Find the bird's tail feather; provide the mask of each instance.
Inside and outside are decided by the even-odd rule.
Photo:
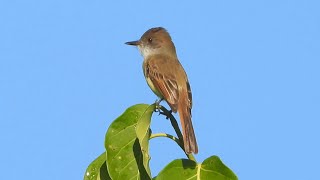
[[[185,152],[188,154],[192,153],[197,154],[198,152],[198,148],[194,131],[191,119],[191,114],[189,108],[185,105],[187,105],[187,98],[182,98],[178,106],[178,111],[180,118],[182,129],[183,133],[184,143]]]

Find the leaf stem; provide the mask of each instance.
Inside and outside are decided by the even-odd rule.
[[[176,137],[172,135],[164,133],[154,133],[156,134],[151,134],[150,139],[156,138],[159,137],[165,137],[170,139],[174,141],[179,145],[182,150],[184,150],[183,144],[181,144],[180,140]],[[188,159],[192,160],[196,162],[195,158],[194,158],[193,154],[189,154],[185,153],[188,158]]]
[[[173,140],[174,141],[181,147],[182,146],[178,138],[172,135],[164,133],[154,133],[156,134],[151,134],[150,139],[152,139],[158,137],[166,137]]]

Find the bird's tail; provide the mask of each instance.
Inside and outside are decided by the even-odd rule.
[[[184,148],[186,153],[188,154],[192,153],[197,154],[198,152],[198,148],[194,131],[191,119],[191,113],[189,108],[187,105],[188,103],[187,98],[182,98],[179,103],[178,107],[178,111],[180,118],[183,133],[184,143]]]

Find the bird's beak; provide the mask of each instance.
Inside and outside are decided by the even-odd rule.
[[[131,42],[127,42],[124,44],[135,46],[137,46],[141,43],[138,41],[132,41]]]

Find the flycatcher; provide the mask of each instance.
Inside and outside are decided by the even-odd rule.
[[[126,42],[127,45],[132,45],[138,47],[144,59],[143,68],[144,75],[149,86],[152,90],[160,99],[164,99],[175,113],[178,111],[183,132],[184,142],[184,148],[186,153],[198,153],[198,149],[193,127],[191,119],[192,97],[190,86],[186,73],[179,61],[177,56],[175,47],[168,32],[162,26],[150,29],[143,34],[141,38],[137,41]]]

